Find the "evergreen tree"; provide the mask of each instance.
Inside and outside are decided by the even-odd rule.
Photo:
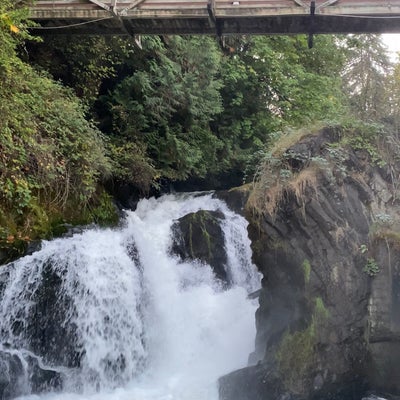
[[[345,40],[345,44],[347,51],[347,62],[345,66],[343,74],[344,86],[344,91],[348,94],[351,108],[360,119],[375,121],[382,119],[387,113],[387,105],[385,105],[387,76],[391,69],[391,63],[386,49],[379,35],[352,35]]]

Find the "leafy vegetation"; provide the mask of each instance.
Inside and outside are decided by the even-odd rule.
[[[366,263],[363,269],[363,271],[371,277],[375,276],[376,275],[380,272],[380,268],[375,259],[373,258],[368,258]]]
[[[18,241],[25,241],[50,234],[53,225],[63,223],[65,219],[82,221],[83,210],[95,206],[99,195],[98,184],[101,179],[109,174],[111,169],[110,162],[106,155],[102,135],[91,121],[86,120],[85,107],[71,92],[49,78],[45,73],[36,71],[17,57],[17,48],[26,39],[31,38],[25,29],[25,10],[13,9],[11,2],[5,1],[0,6],[0,13],[3,22],[0,28],[0,34],[4,46],[0,47],[0,193],[0,242],[3,247],[18,245]],[[88,220],[94,219],[89,215]]]
[[[308,259],[304,259],[306,260],[303,260],[302,265],[301,265],[303,270],[304,278],[306,284],[308,284],[310,280],[311,272],[311,265],[309,260]]]
[[[227,38],[225,48],[221,49],[213,38],[184,36],[143,37],[141,50],[130,39],[111,37],[48,36],[41,40],[31,37],[27,30],[26,10],[7,0],[0,5],[0,131],[1,138],[0,173],[0,238],[4,244],[47,235],[65,221],[85,222],[116,219],[111,200],[102,187],[105,181],[107,186],[130,185],[144,195],[176,181],[194,181],[208,188],[226,187],[253,179],[254,173],[263,188],[275,188],[265,203],[271,213],[281,198],[291,192],[300,198],[303,191],[315,181],[313,174],[296,170],[291,163],[296,159],[316,171],[327,169],[327,163],[333,163],[344,173],[345,145],[367,152],[377,166],[387,161],[395,176],[394,160],[384,156],[383,151],[400,143],[397,136],[399,121],[397,101],[400,97],[399,68],[391,65],[378,36],[316,36],[314,49],[308,49],[306,36],[238,36]],[[328,148],[325,159],[302,160],[301,155],[285,154],[288,145],[318,128],[298,130],[303,126],[324,126],[329,120],[334,127],[340,120],[345,136],[339,146]],[[391,126],[390,136],[382,127],[389,122]],[[366,122],[354,124],[353,114]]]
[[[117,157],[114,161],[113,176],[118,180],[127,180],[145,192],[165,181],[185,180],[193,178],[223,183],[226,174],[238,176],[237,185],[245,175],[251,177],[260,150],[271,141],[274,132],[290,124],[296,126],[316,120],[338,117],[344,109],[339,70],[345,61],[344,52],[337,45],[333,37],[319,37],[313,50],[308,50],[306,37],[256,37],[240,36],[229,39],[227,51],[222,51],[212,38],[166,36],[162,37],[143,37],[141,50],[131,44],[114,38],[108,39],[100,38],[88,39],[82,38],[46,39],[44,44],[34,46],[36,57],[31,57],[31,61],[50,71],[54,77],[60,78],[93,105],[92,111],[100,123],[100,128],[108,136],[111,150]],[[88,80],[89,92],[101,94],[93,104],[92,97],[83,93],[81,85],[76,79],[80,71],[89,69],[93,75],[100,64],[99,76]],[[121,172],[127,168],[144,170],[144,179],[138,180],[137,176]],[[107,56],[105,60],[100,59],[100,54],[84,51],[89,44],[93,48],[100,48]],[[46,58],[56,60],[55,65],[47,65],[40,54],[46,54]],[[130,156],[132,145],[136,150],[134,158]]]

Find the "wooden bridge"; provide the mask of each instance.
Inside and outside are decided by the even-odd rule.
[[[37,0],[31,8],[31,18],[39,23],[41,31],[55,33],[114,34],[209,34],[225,35],[230,34],[285,34],[308,33],[379,33],[400,32],[400,0]]]

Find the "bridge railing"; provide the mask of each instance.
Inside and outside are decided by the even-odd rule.
[[[207,6],[209,0],[92,0],[38,0],[31,9],[34,16],[43,17],[46,13],[56,15],[69,12],[78,14],[86,12],[91,13],[100,13],[113,12],[122,16],[129,16],[140,15],[147,11],[175,11],[178,15],[181,10],[204,10]],[[293,15],[308,14],[310,9],[310,2],[306,0],[215,0],[213,4],[216,12],[220,11],[224,15],[244,14],[245,9],[250,15],[284,15]],[[377,15],[400,14],[400,0],[315,0],[316,14],[329,15]]]
[[[31,17],[45,26],[64,25],[76,21],[76,25],[83,23],[100,21],[97,31],[93,27],[92,32],[107,32],[114,34],[123,31],[160,34],[165,33],[201,33],[210,34],[214,32],[221,33],[291,33],[310,32],[313,28],[315,32],[323,33],[400,32],[400,0],[37,0],[31,8]],[[319,20],[318,25],[311,29],[308,17],[314,15]],[[87,26],[85,32],[92,28]]]

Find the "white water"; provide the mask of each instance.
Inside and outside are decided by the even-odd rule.
[[[127,212],[124,226],[116,230],[92,230],[66,238],[44,243],[42,250],[15,263],[0,308],[0,322],[1,342],[7,342],[22,358],[30,340],[22,335],[16,336],[9,330],[14,320],[24,321],[34,309],[31,298],[39,283],[38,279],[47,260],[52,260],[53,267],[63,278],[63,293],[73,299],[73,306],[64,323],[76,323],[79,338],[85,354],[78,372],[58,366],[48,366],[65,374],[64,392],[25,396],[20,399],[97,400],[218,400],[217,377],[246,365],[248,356],[253,349],[255,333],[254,316],[257,302],[247,299],[247,294],[259,287],[259,277],[251,261],[250,245],[247,235],[247,221],[229,210],[224,203],[207,195],[165,196],[157,200],[153,199],[140,201],[136,212]],[[214,277],[210,267],[194,263],[183,263],[168,253],[172,242],[171,226],[177,218],[201,209],[222,211],[226,218],[223,223],[228,262],[228,272],[233,282],[232,288],[225,291]],[[125,368],[114,370],[107,367],[107,361],[113,364],[122,357]],[[138,255],[131,258],[133,244]]]

